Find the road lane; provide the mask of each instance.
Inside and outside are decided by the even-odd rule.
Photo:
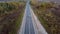
[[[27,3],[26,12],[26,21],[25,26],[25,30],[24,34],[35,34],[33,25],[32,21],[31,14],[29,6],[29,3]]]
[[[29,3],[30,2],[27,2],[25,10],[25,12],[22,23],[21,28],[18,32],[20,32],[17,34],[35,34],[33,25],[32,20],[31,14],[29,6],[30,6]]]

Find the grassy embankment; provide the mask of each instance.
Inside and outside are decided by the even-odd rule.
[[[10,2],[6,3],[0,3],[0,34],[17,34],[18,29],[19,29],[22,21],[23,13],[24,15],[25,2]]]
[[[31,5],[34,11],[34,12],[38,18],[41,22],[41,23],[45,28],[48,33],[49,34],[60,34],[60,5],[50,2],[38,2],[40,3],[36,2],[38,3],[32,3],[31,1]]]

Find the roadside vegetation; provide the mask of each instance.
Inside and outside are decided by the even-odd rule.
[[[0,3],[0,34],[17,34],[17,32],[20,27],[22,20],[22,19],[24,12],[25,6],[25,2],[9,2],[7,3]]]
[[[38,18],[41,22],[41,23],[45,28],[48,33],[49,34],[60,34],[60,4],[55,3],[51,2],[40,2],[34,3],[30,2],[31,5],[34,11],[34,12]]]

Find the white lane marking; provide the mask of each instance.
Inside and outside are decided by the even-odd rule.
[[[29,34],[30,34],[30,22],[29,24]]]

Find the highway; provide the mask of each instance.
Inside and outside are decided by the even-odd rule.
[[[27,2],[24,15],[22,22],[22,24],[20,30],[19,29],[18,34],[47,34],[47,33],[44,28],[41,24],[39,20],[37,18],[33,12],[33,11],[30,6],[29,2]]]
[[[35,34],[34,29],[32,22],[31,13],[30,14],[29,4],[27,4],[26,11],[26,21],[25,26],[25,30],[24,34]]]

